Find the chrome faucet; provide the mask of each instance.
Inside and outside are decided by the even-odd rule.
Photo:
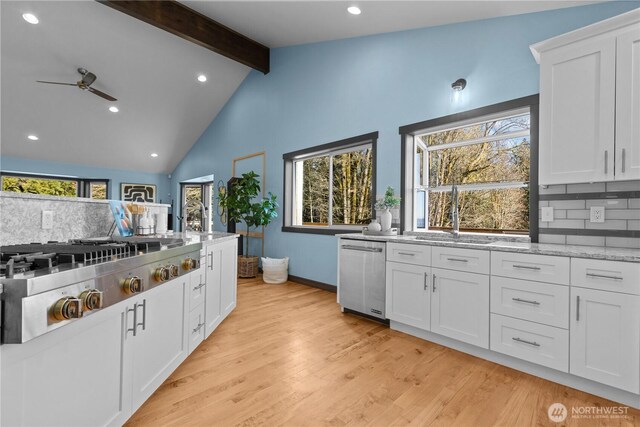
[[[210,232],[208,218],[206,212],[206,208],[204,204],[200,201],[195,199],[190,199],[183,205],[182,210],[183,217],[182,218],[182,231],[184,232],[188,231],[187,219],[188,215],[187,210],[188,207],[195,202],[200,205],[201,215],[201,231],[206,232]]]
[[[454,238],[459,238],[459,200],[458,189],[455,183],[452,187],[451,196],[451,212],[452,230],[452,234]]]

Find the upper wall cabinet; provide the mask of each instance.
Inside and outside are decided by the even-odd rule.
[[[531,46],[532,51],[540,66],[540,100],[539,181],[540,185],[640,179],[640,8],[627,13]]]

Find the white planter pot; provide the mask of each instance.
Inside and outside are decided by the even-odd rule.
[[[392,219],[392,215],[389,209],[386,209],[381,215],[380,219],[381,227],[382,231],[385,232],[390,230],[391,229]]]

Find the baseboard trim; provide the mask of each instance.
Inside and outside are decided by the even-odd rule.
[[[308,286],[321,289],[327,291],[335,293],[337,292],[337,287],[326,283],[316,281],[293,275],[289,275],[288,278],[289,281]]]
[[[640,395],[634,394],[564,372],[549,368],[486,349],[452,339],[429,331],[425,331],[414,327],[393,321],[390,321],[390,328],[437,344],[514,369],[538,377],[598,396],[635,408],[640,410]],[[562,402],[562,396],[558,396],[558,401]]]

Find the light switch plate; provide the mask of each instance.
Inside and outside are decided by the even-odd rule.
[[[590,222],[593,223],[604,223],[605,221],[605,207],[603,206],[595,206],[590,208]]]
[[[42,229],[52,229],[53,227],[53,211],[43,210],[42,211]]]
[[[552,207],[542,207],[541,210],[541,221],[546,222],[552,222],[554,219],[554,208]]]

